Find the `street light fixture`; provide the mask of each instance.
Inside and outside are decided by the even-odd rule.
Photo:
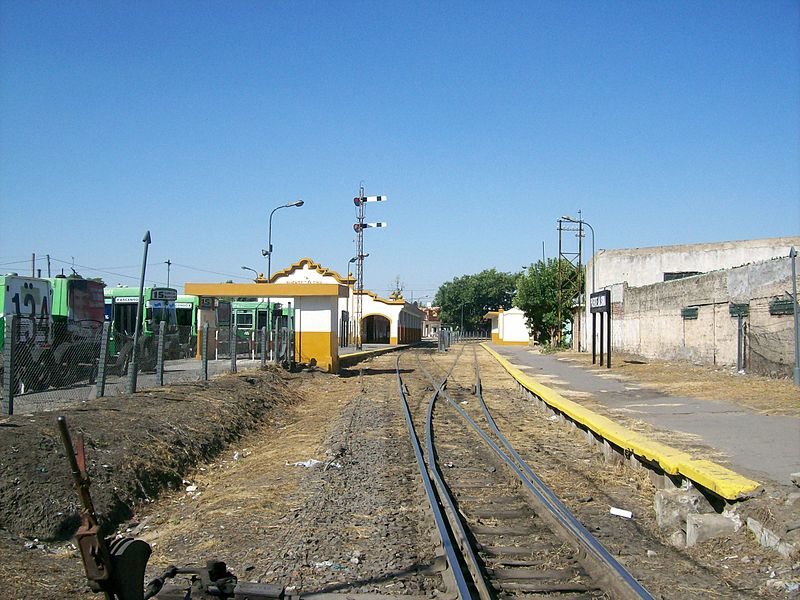
[[[299,207],[303,206],[304,202],[303,200],[299,200],[276,207],[272,210],[269,217],[268,249],[262,251],[262,255],[269,257],[268,258],[268,275],[267,279],[271,280],[271,258],[273,249],[271,239],[272,217],[277,210],[284,208],[295,207]]]
[[[349,276],[349,265],[358,261],[359,257],[358,255],[357,255],[348,260],[348,266],[346,269],[348,278]],[[361,255],[361,258],[365,258],[369,256],[369,253],[364,253],[366,254]]]
[[[258,280],[258,272],[254,269],[246,266],[242,266],[241,269],[244,270],[252,271],[255,275],[255,276],[254,280]]]

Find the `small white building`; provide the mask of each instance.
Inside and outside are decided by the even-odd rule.
[[[529,345],[530,336],[524,312],[518,308],[514,307],[507,311],[501,308],[497,311],[491,311],[486,313],[483,318],[487,320],[491,320],[491,338],[493,343],[501,345]]]

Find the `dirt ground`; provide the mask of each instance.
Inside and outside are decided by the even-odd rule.
[[[425,507],[418,496],[416,466],[397,405],[393,354],[348,370],[341,377],[314,372],[290,374],[272,369],[221,377],[207,383],[184,384],[86,404],[78,409],[64,411],[74,434],[84,431],[96,506],[109,530],[142,538],[154,548],[147,577],[156,576],[166,565],[198,563],[213,557],[224,559],[240,579],[285,585],[306,591],[363,591],[433,597],[439,593],[434,550]],[[697,597],[694,591],[710,597],[788,597],[768,582],[797,580],[793,564],[759,547],[746,529],[725,542],[706,542],[688,552],[672,549],[654,526],[650,483],[624,470],[603,469],[574,435],[507,396],[514,384],[487,354],[481,363],[485,388],[500,412],[495,418],[530,453],[544,455],[551,466],[548,481],[585,522],[594,522],[629,569],[667,590],[671,579],[675,592],[659,594],[663,598]],[[0,576],[4,582],[4,599],[90,598],[77,551],[68,537],[77,525],[78,505],[55,424],[55,413],[17,414],[0,422]],[[607,504],[627,504],[637,515],[630,523],[608,522]],[[693,571],[703,572],[702,581],[720,581],[695,591],[688,588]],[[645,533],[652,542],[647,553],[639,538]],[[577,470],[584,474],[577,484],[572,476]]]

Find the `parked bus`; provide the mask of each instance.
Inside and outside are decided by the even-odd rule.
[[[0,350],[4,350],[7,341],[5,336],[6,316],[14,315],[17,324],[14,328],[15,343],[14,363],[14,390],[23,385],[32,392],[48,388],[53,362],[53,323],[51,311],[52,303],[52,287],[46,279],[27,277],[10,274],[0,277],[0,283],[3,287],[3,291],[0,295]],[[5,370],[2,364],[0,372]],[[2,373],[4,382],[5,373]]]
[[[85,279],[76,274],[68,277],[61,275],[49,280],[52,287],[52,311],[54,343],[53,357],[55,365],[54,378],[51,384],[58,386],[67,385],[83,379],[93,380],[96,373],[99,356],[100,339],[104,317],[104,283],[99,280]]]
[[[151,370],[155,368],[157,349],[156,335],[161,322],[166,323],[165,344],[165,358],[178,358],[180,351],[175,303],[177,299],[177,290],[172,288],[146,287],[143,292],[145,310],[140,321],[140,338],[137,352],[138,362],[142,370]],[[105,298],[110,300],[110,309],[106,303],[106,314],[111,313],[111,330],[110,353],[116,359],[113,366],[118,373],[126,372],[133,345],[139,296],[139,288],[121,286],[113,288],[105,288]]]
[[[231,307],[233,315],[233,322],[236,328],[238,352],[251,352],[254,356],[260,353],[259,334],[262,328],[266,328],[268,339],[272,339],[272,330],[293,329],[289,324],[294,322],[294,308],[290,305],[284,306],[279,303],[275,303],[263,301],[240,300],[231,302]]]
[[[198,296],[190,295],[178,295],[175,304],[176,319],[181,356],[186,357],[194,356],[196,352],[197,340],[197,334],[198,308],[199,300]]]

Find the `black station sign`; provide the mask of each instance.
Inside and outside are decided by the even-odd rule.
[[[599,313],[608,312],[610,309],[610,299],[611,294],[609,289],[590,294],[590,313]]]

